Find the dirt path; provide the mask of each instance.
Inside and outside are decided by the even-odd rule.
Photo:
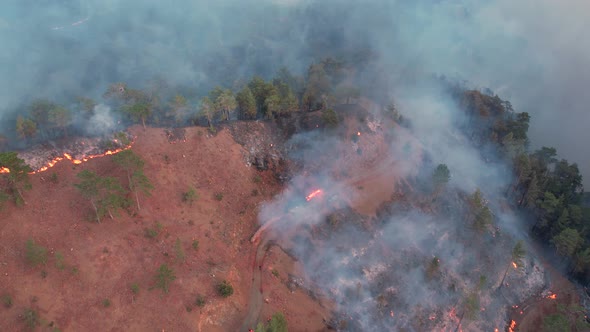
[[[262,294],[263,290],[261,284],[261,268],[266,254],[269,248],[268,244],[269,242],[268,238],[263,238],[261,242],[258,245],[252,267],[252,284],[249,297],[248,310],[239,331],[248,331],[255,328],[255,324],[258,322],[262,306],[262,301],[263,299]]]

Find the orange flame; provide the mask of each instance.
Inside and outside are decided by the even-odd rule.
[[[318,189],[314,191],[307,196],[306,195],[306,200],[309,201],[315,197],[322,193],[322,190],[320,189]]]
[[[510,332],[514,332],[514,330],[516,327],[516,322],[513,320],[512,319],[508,328],[508,331]]]
[[[557,294],[552,294],[546,297],[553,300],[555,300],[557,296]]]
[[[512,266],[516,269],[518,268],[518,265],[514,262],[512,262]]]
[[[113,150],[108,150],[102,154],[90,155],[84,158],[80,159],[74,159],[70,154],[66,153],[63,154],[63,157],[57,157],[50,161],[44,166],[37,170],[29,173],[29,174],[33,174],[40,173],[46,171],[50,168],[55,166],[59,161],[66,159],[77,165],[92,159],[109,155],[113,155],[128,149],[132,146],[133,142],[127,146]],[[10,169],[4,167],[0,167],[0,174],[6,173],[10,173]]]
[[[361,136],[361,133],[359,132],[357,132],[357,136]]]

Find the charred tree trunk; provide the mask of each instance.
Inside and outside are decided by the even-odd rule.
[[[506,277],[509,271],[511,264],[509,264],[506,269],[502,279],[501,280],[501,281],[497,289],[498,290],[502,288],[500,287],[502,287]]]

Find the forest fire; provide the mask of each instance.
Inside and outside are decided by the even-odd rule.
[[[512,266],[516,269],[518,268],[518,265],[514,262],[512,262]]]
[[[514,332],[516,327],[516,322],[513,320],[512,319],[508,328],[508,331],[510,332]]]
[[[60,161],[64,160],[68,160],[74,164],[78,165],[91,159],[102,157],[110,155],[113,155],[128,149],[132,147],[132,143],[124,147],[113,150],[108,150],[101,154],[90,155],[85,157],[81,159],[77,159],[73,158],[70,154],[66,153],[63,154],[63,157],[57,157],[47,163],[47,165],[42,167],[39,169],[30,173],[30,174],[34,174],[43,172],[53,167]]]
[[[10,173],[10,169],[9,169],[5,167],[0,167],[0,174],[6,173]]]
[[[555,300],[557,296],[557,294],[550,294],[552,295],[548,295],[547,298],[550,299]]]
[[[314,191],[307,196],[306,197],[306,201],[308,201],[308,202],[322,193],[322,190],[320,189],[318,189]]]

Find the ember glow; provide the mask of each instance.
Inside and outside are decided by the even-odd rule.
[[[550,299],[555,300],[557,296],[557,294],[550,294],[552,295],[548,295],[547,298]]]
[[[518,265],[514,262],[512,262],[512,266],[516,269],[518,268]]]
[[[0,174],[6,173],[10,173],[10,170],[8,168],[4,167],[0,167]]]
[[[513,320],[512,319],[508,328],[508,331],[510,332],[514,332],[516,327],[516,322]]]
[[[306,197],[306,201],[310,201],[315,197],[321,194],[322,192],[322,190],[320,189],[318,189],[314,191],[307,196]]]
[[[357,136],[361,136],[361,133],[359,132],[357,132]]]

